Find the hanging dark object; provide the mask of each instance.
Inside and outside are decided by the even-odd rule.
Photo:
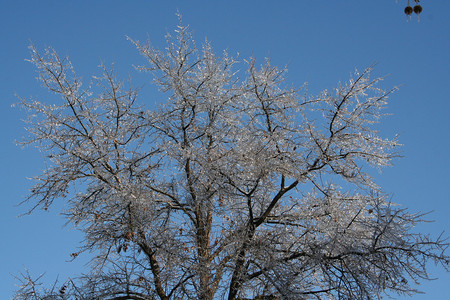
[[[420,20],[420,16],[419,16],[422,11],[422,7],[423,6],[419,5],[420,0],[414,0],[415,4],[415,5],[413,8],[410,4],[410,0],[408,0],[407,6],[405,7],[404,12],[407,17],[407,20],[410,20],[413,12],[417,15],[419,22]]]
[[[422,12],[422,8],[421,5],[416,5],[416,7],[415,5],[413,9],[414,13],[416,13],[418,15]]]
[[[404,11],[407,16],[410,16],[412,14],[413,10],[413,9],[412,7],[408,5],[409,6],[405,7]]]

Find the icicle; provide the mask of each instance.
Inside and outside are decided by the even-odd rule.
[[[421,5],[417,5],[419,4],[415,5],[413,9],[414,13],[416,13],[418,20],[419,22],[420,20],[420,13],[422,12],[422,8]],[[416,0],[416,4],[417,3],[420,1]]]
[[[411,20],[411,15],[413,11],[413,9],[410,5],[410,1],[408,0],[408,4],[405,8],[404,11],[406,15],[407,19],[407,21]]]

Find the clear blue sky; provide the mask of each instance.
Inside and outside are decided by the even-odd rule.
[[[40,173],[45,167],[41,153],[31,147],[22,149],[13,142],[24,134],[24,112],[10,106],[16,101],[15,93],[23,97],[35,96],[41,100],[49,96],[36,80],[33,66],[24,60],[29,57],[27,46],[31,40],[39,48],[52,45],[61,55],[69,55],[75,68],[87,81],[101,61],[107,64],[115,61],[118,74],[136,76],[139,82],[147,79],[132,69],[132,64],[141,64],[142,60],[126,37],[144,40],[149,36],[155,45],[163,47],[164,33],[173,30],[177,23],[175,12],[179,10],[199,41],[207,37],[218,52],[227,49],[232,54],[239,52],[242,59],[254,54],[262,63],[264,57],[271,56],[273,64],[289,66],[288,82],[299,87],[307,80],[312,95],[324,88],[332,88],[339,80],[346,81],[354,68],[361,69],[376,62],[376,75],[391,75],[384,81],[384,87],[401,86],[400,90],[393,95],[387,111],[393,114],[384,119],[380,127],[383,136],[391,137],[396,133],[400,134],[404,158],[395,161],[395,165],[376,175],[381,186],[393,195],[392,200],[415,211],[433,211],[428,217],[437,221],[419,228],[436,235],[450,227],[450,200],[448,192],[450,185],[450,125],[450,0],[421,1],[424,9],[419,23],[414,16],[408,23],[402,11],[408,0],[396,0],[294,1],[237,1],[233,0],[221,1],[154,1],[146,0],[122,1],[2,0],[0,14],[0,56],[1,188],[2,194],[0,216],[1,243],[0,248],[0,299],[7,299],[12,296],[15,282],[11,276],[29,268],[32,275],[47,272],[46,278],[50,280],[58,275],[62,278],[83,272],[84,257],[74,263],[67,263],[82,237],[75,231],[63,226],[65,222],[56,207],[47,212],[39,212],[31,216],[17,218],[28,206],[16,207],[24,198],[31,183],[27,178]],[[422,284],[420,288],[428,294],[415,296],[411,299],[450,299],[450,275],[431,268],[438,280]]]

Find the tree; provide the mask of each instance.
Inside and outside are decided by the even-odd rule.
[[[269,59],[259,68],[254,58],[244,61],[246,74],[236,72],[237,60],[226,53],[217,57],[208,41],[197,49],[187,27],[180,22],[175,37],[168,35],[166,51],[160,51],[148,43],[133,42],[148,63],[139,70],[151,73],[167,102],[152,111],[137,101],[138,91],[118,80],[115,72],[102,65],[102,76],[93,77],[93,83],[84,89],[67,58],[60,58],[54,50],[48,49],[42,54],[31,45],[31,59],[44,86],[62,98],[59,104],[48,104],[34,100],[21,99],[21,105],[30,111],[29,136],[22,143],[33,144],[46,153],[50,163],[48,169],[37,178],[28,198],[34,209],[47,209],[55,201],[65,200],[68,209],[64,213],[70,222],[84,232],[85,236],[80,252],[72,253],[73,259],[85,250],[95,253],[90,272],[73,280],[59,282],[47,289],[37,289],[38,281],[25,274],[15,299],[288,299],[355,299],[378,298],[385,293],[415,293],[414,283],[428,278],[426,265],[429,260],[448,268],[447,241],[414,232],[412,227],[423,220],[423,216],[392,205],[389,197],[376,184],[366,169],[388,166],[397,155],[398,141],[380,138],[375,128],[388,97],[395,89],[385,91],[379,87],[382,78],[371,79],[372,67],[368,68],[332,91],[325,90],[318,97],[302,96],[301,90],[286,87],[284,82],[285,70],[271,66]]]

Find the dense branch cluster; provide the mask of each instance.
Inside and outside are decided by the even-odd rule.
[[[61,59],[51,48],[42,54],[31,46],[31,61],[36,67],[42,84],[63,99],[57,105],[23,99],[20,104],[30,111],[28,143],[36,145],[46,153],[51,164],[43,174],[37,177],[29,198],[36,207],[46,209],[56,200],[67,202],[65,216],[85,234],[82,251],[91,251],[96,254],[91,269],[86,275],[44,289],[26,273],[15,299],[287,299],[355,299],[378,298],[386,292],[410,293],[415,291],[413,283],[428,278],[426,263],[430,260],[448,267],[447,242],[412,232],[412,227],[422,220],[422,216],[391,205],[389,200],[367,172],[370,168],[388,166],[396,155],[397,140],[382,139],[374,128],[390,93],[379,88],[381,78],[371,78],[371,67],[354,75],[348,82],[315,97],[301,96],[298,90],[286,88],[284,82],[285,70],[272,66],[268,60],[260,68],[252,58],[241,63],[226,53],[218,57],[208,42],[197,48],[186,26],[179,25],[174,37],[168,35],[166,51],[155,49],[151,44],[132,41],[148,62],[140,70],[151,73],[167,101],[152,111],[145,107],[145,99],[137,100],[138,93],[117,79],[114,72],[102,65],[102,76],[94,77],[91,85],[84,88],[67,58]],[[247,70],[237,72],[237,65]]]

